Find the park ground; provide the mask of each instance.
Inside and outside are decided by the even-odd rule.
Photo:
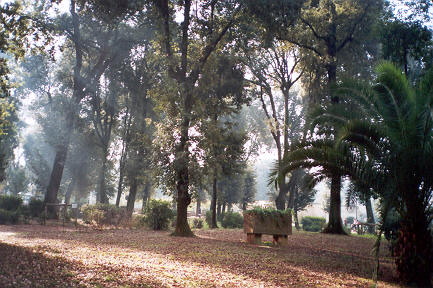
[[[264,244],[260,246],[245,243],[246,236],[241,229],[195,230],[196,237],[192,238],[172,237],[169,232],[158,232],[140,229],[111,229],[97,230],[87,227],[76,228],[57,226],[26,225],[8,226],[0,225],[0,287],[372,287],[374,283],[371,279],[375,259],[371,256],[374,239],[365,237],[328,235],[319,233],[295,232],[289,238],[289,247],[280,248],[271,246],[271,237],[263,236]],[[378,287],[398,287],[393,263],[386,247],[382,249]]]

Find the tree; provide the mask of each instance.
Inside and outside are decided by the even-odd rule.
[[[277,149],[277,159],[278,163],[282,163],[288,152],[290,143],[300,137],[302,126],[302,118],[297,112],[299,105],[299,100],[295,94],[291,93],[291,89],[300,78],[303,72],[296,74],[296,68],[301,60],[298,51],[292,47],[283,45],[281,42],[275,42],[271,48],[260,48],[252,52],[247,52],[245,62],[254,78],[249,81],[256,87],[252,92],[260,101],[268,123],[269,129]],[[275,200],[277,209],[281,210],[285,210],[286,196],[289,188],[284,177],[280,177],[280,182],[278,183],[279,193]],[[289,208],[293,208],[293,200],[289,204]],[[275,91],[274,87],[278,87],[278,91]],[[281,101],[284,107],[281,110]],[[288,197],[293,199],[293,194]]]
[[[66,112],[65,119],[66,124],[63,139],[56,147],[56,153],[48,186],[44,201],[46,203],[55,203],[59,189],[67,156],[71,135],[74,129],[74,125],[81,101],[87,96],[94,96],[98,89],[100,78],[110,64],[110,63],[115,62],[120,55],[129,51],[130,42],[121,37],[118,30],[119,22],[124,19],[117,14],[111,18],[102,12],[97,10],[98,6],[91,6],[95,3],[80,3],[81,9],[77,9],[77,1],[71,0],[69,9],[70,15],[69,21],[59,21],[58,33],[67,37],[66,43],[72,47],[71,56],[74,60],[72,77],[72,81],[68,83],[72,95],[70,100],[71,106]],[[111,20],[107,24],[107,19]],[[97,42],[89,41],[90,39]]]
[[[433,45],[431,32],[427,27],[423,26],[418,22],[406,22],[399,20],[392,20],[390,21],[385,21],[381,27],[380,33],[382,48],[382,57],[387,60],[389,60],[402,66],[407,77],[414,76],[409,66],[410,60],[428,63],[432,58],[427,57]]]
[[[366,1],[355,1],[351,0],[341,1],[321,0],[323,1],[307,1],[301,10],[299,25],[294,29],[280,29],[276,31],[277,37],[296,45],[309,53],[313,60],[309,70],[314,72],[316,78],[313,82],[318,89],[312,89],[315,99],[310,100],[314,103],[329,101],[334,104],[339,102],[338,96],[332,94],[332,88],[337,81],[337,72],[347,70],[360,72],[363,65],[358,65],[355,70],[343,60],[349,58],[354,59],[353,54],[358,55],[356,63],[362,64],[369,63],[372,53],[368,53],[367,41],[382,5],[381,1],[376,0]],[[328,225],[324,232],[331,233],[344,234],[341,218],[341,176],[333,169],[327,169],[327,176],[331,178],[331,208]],[[307,66],[311,63],[303,63]]]
[[[0,80],[0,182],[4,180],[5,176],[5,171],[9,163],[13,158],[13,149],[17,146],[16,131],[16,126],[17,116],[16,112],[18,101],[9,98],[12,84],[9,78],[10,72],[8,62],[13,58],[17,60],[23,57],[28,43],[28,34],[36,31],[37,27],[33,26],[29,19],[22,16],[23,8],[20,2],[16,1],[11,3],[7,3],[0,5]]]
[[[230,55],[218,53],[213,55],[208,61],[208,66],[204,69],[202,77],[199,82],[199,86],[201,97],[201,102],[204,108],[201,114],[204,118],[198,126],[198,130],[202,136],[203,140],[199,141],[198,146],[203,149],[205,166],[208,176],[211,177],[212,187],[212,197],[211,201],[212,221],[211,228],[217,228],[216,219],[216,213],[217,197],[224,208],[227,203],[227,197],[218,196],[218,181],[227,177],[229,178],[238,172],[243,164],[244,146],[246,138],[244,133],[236,123],[238,114],[240,112],[242,105],[248,103],[248,98],[244,95],[243,73],[236,58]]]
[[[288,183],[289,191],[293,198],[289,198],[287,202],[292,202],[292,204],[288,203],[288,207],[292,207],[294,216],[295,225],[296,229],[300,229],[299,227],[298,212],[305,210],[305,208],[313,203],[317,192],[313,187],[315,183],[313,177],[302,169],[298,169],[293,171],[293,172]]]
[[[177,144],[174,151],[174,179],[176,187],[177,211],[176,226],[174,235],[181,236],[192,236],[187,220],[187,208],[191,201],[191,195],[189,190],[190,180],[190,166],[191,160],[189,148],[191,144],[190,129],[195,122],[193,117],[197,99],[197,91],[196,84],[209,58],[218,47],[224,47],[226,35],[236,22],[242,5],[238,2],[226,1],[204,1],[195,6],[198,11],[193,11],[192,1],[187,0],[181,3],[166,0],[153,2],[155,10],[157,11],[161,37],[161,51],[167,58],[167,71],[173,90],[169,92],[173,104],[167,107],[172,113],[166,115],[178,118],[174,127],[177,134],[176,139]],[[183,16],[182,23],[175,22],[175,12]]]
[[[37,194],[44,195],[47,187],[51,168],[49,163],[51,163],[54,156],[54,152],[50,148],[45,145],[42,135],[38,133],[34,133],[33,135],[28,135],[24,140],[23,146],[24,152],[24,156],[26,163],[26,168],[30,171],[29,175],[31,182],[35,184]]]
[[[248,204],[254,202],[255,196],[257,191],[256,190],[256,176],[254,172],[251,168],[252,167],[248,167],[245,172],[243,179],[244,183],[241,196],[241,200],[242,210],[246,210]]]
[[[98,145],[101,149],[101,161],[98,184],[97,202],[108,204],[110,195],[107,192],[106,185],[109,156],[109,150],[112,139],[112,132],[115,128],[118,115],[118,105],[117,100],[122,92],[121,89],[117,84],[117,79],[113,77],[112,73],[108,73],[105,87],[101,87],[91,96],[93,96],[90,101],[91,108],[90,115],[98,141]]]
[[[377,79],[373,85],[347,81],[338,89],[340,98],[344,98],[345,104],[332,111],[327,111],[328,117],[344,123],[339,130],[338,145],[350,147],[350,155],[346,154],[346,162],[340,162],[341,165],[356,182],[369,187],[383,198],[385,214],[394,207],[401,218],[401,226],[395,250],[397,269],[401,280],[408,283],[415,283],[419,286],[431,286],[433,246],[429,227],[431,220],[430,204],[433,188],[432,175],[432,153],[429,147],[433,144],[433,122],[431,117],[433,88],[433,71],[429,71],[416,88],[411,87],[406,77],[392,63],[383,63],[377,67]],[[363,117],[356,117],[347,113],[349,111],[362,111]],[[361,157],[364,150],[368,157]]]
[[[13,195],[18,195],[18,193],[27,192],[27,188],[29,183],[28,178],[26,174],[26,170],[17,163],[11,163],[8,168],[7,171],[7,178],[6,176],[7,181],[6,185],[4,189],[9,192]]]
[[[119,81],[124,86],[125,92],[121,102],[121,112],[123,115],[123,124],[120,131],[122,144],[122,152],[119,166],[119,188],[121,188],[122,177],[126,175],[130,189],[127,204],[127,210],[130,216],[132,213],[138,189],[142,188],[143,209],[152,191],[152,187],[151,166],[153,149],[152,142],[152,138],[155,128],[155,122],[158,118],[154,110],[154,102],[151,96],[151,91],[155,87],[159,80],[158,73],[161,69],[159,60],[154,57],[155,47],[153,47],[149,37],[141,41],[135,48],[144,51],[139,55],[135,55],[131,53],[130,57],[126,58],[119,71]],[[116,205],[120,199],[121,190],[118,190]]]

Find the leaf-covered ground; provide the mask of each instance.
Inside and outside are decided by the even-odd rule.
[[[269,246],[272,237],[264,236],[265,245],[260,246],[245,244],[245,234],[240,230],[196,230],[196,238],[180,238],[170,236],[168,232],[159,232],[130,229],[95,230],[82,228],[78,229],[49,226],[32,225],[4,226],[0,225],[0,287],[370,287],[373,283],[371,279],[374,263],[371,251],[374,240],[350,236],[335,236],[316,233],[295,232],[289,238],[289,247],[279,248]],[[378,287],[396,287],[393,266],[385,251],[381,259],[381,266]]]

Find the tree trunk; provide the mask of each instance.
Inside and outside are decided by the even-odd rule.
[[[374,215],[371,200],[370,196],[368,199],[367,198],[365,204],[366,207],[367,223],[371,224],[375,224]],[[368,232],[372,234],[374,233],[374,227],[368,227]]]
[[[224,215],[226,210],[227,203],[224,201],[223,201],[221,213],[221,217],[222,219]]]
[[[104,147],[102,163],[99,178],[99,190],[97,196],[97,202],[105,204],[108,204],[108,197],[106,191],[106,181],[105,177],[106,173],[106,169],[108,153],[108,145]]]
[[[327,74],[328,72],[328,88],[329,94],[331,97],[331,102],[334,104],[338,104],[339,102],[339,98],[338,96],[334,96],[332,92],[333,87],[332,87],[336,82],[336,64],[337,63],[333,62],[328,65]]]
[[[185,180],[178,180],[177,191],[178,192],[177,199],[177,211],[176,226],[174,234],[175,236],[179,236],[188,237],[193,236],[192,232],[187,221],[187,210],[188,206],[191,202],[191,197],[188,192],[187,181],[185,184]],[[188,169],[186,166],[184,170],[179,172],[180,179],[185,179],[182,177],[187,177]]]
[[[75,115],[77,107],[81,100],[82,96],[82,90],[83,84],[80,76],[82,65],[82,52],[79,19],[75,11],[75,1],[72,0],[70,4],[70,10],[72,17],[73,31],[73,35],[72,39],[75,47],[75,58],[76,62],[74,67],[73,80],[73,104],[67,114],[66,121],[65,138],[63,143],[56,149],[56,153],[51,173],[49,182],[45,196],[44,203],[56,203],[59,189],[67,156],[71,133],[73,132]],[[56,217],[57,213],[55,207],[51,206],[47,206],[47,211],[49,215]]]
[[[221,203],[217,203],[217,219],[220,219],[221,215],[222,205]]]
[[[247,202],[244,201],[242,204],[242,210],[245,211],[246,211],[247,207]]]
[[[300,228],[298,216],[297,209],[294,209],[294,215],[295,227],[297,230],[298,232],[300,229]]]
[[[211,208],[212,216],[211,227],[209,228],[218,228],[217,223],[217,181],[216,176],[213,177],[212,191],[212,195]]]
[[[201,214],[201,202],[200,197],[197,197],[196,208],[196,216],[202,215]]]
[[[192,107],[192,95],[185,91],[192,91],[193,89],[192,85],[187,85],[184,82],[184,113],[180,129],[180,139],[179,144],[176,149],[176,157],[175,161],[177,162],[176,177],[177,207],[177,211],[176,226],[174,234],[176,236],[190,237],[194,235],[189,226],[187,219],[187,212],[188,206],[191,202],[191,196],[189,193],[189,152],[188,147],[190,122],[190,118]]]
[[[275,202],[277,210],[285,210],[286,195],[287,193],[288,188],[285,182],[285,180],[281,180],[279,184],[279,193],[276,199],[275,198]]]
[[[179,169],[178,167],[176,173],[177,209],[176,226],[174,234],[176,236],[188,237],[193,235],[188,223],[187,218],[187,212],[188,206],[191,202],[191,197],[188,190],[189,186],[188,152],[187,143],[188,139],[189,119],[184,119],[181,129],[181,136],[180,143],[178,149],[179,154],[184,154],[178,157],[181,159],[176,159],[179,163]]]
[[[51,174],[44,201],[45,204],[50,203],[57,203],[57,197],[61,182],[67,154],[68,149],[69,141],[63,145],[59,146],[56,153]],[[47,209],[48,214],[47,217],[50,218],[57,218],[57,210],[55,206],[49,205],[48,204]]]
[[[69,183],[68,188],[65,195],[65,204],[67,204],[67,206],[70,202],[71,196],[73,191],[75,187],[75,177],[72,177],[70,184]]]
[[[123,173],[123,169],[122,164],[120,164],[119,173],[119,177],[117,193],[116,200],[116,206],[119,207],[122,193],[123,187],[123,180],[124,176]]]
[[[408,77],[408,57],[407,55],[408,49],[405,44],[404,46],[403,44],[403,63],[405,76]]]
[[[341,217],[341,175],[333,175],[331,179],[330,207],[329,220],[327,227],[325,228],[324,233],[337,234],[346,234],[343,228]]]
[[[291,190],[287,189],[289,191],[287,192],[289,197],[288,198],[288,207],[286,208],[293,209],[294,209],[295,205],[295,195],[297,191],[296,191],[298,188],[296,184],[294,188],[293,186]]]
[[[145,210],[146,205],[150,195],[150,192],[151,184],[149,180],[145,183],[143,190],[142,205],[142,212],[146,211]]]
[[[134,206],[136,197],[137,189],[137,179],[134,177],[135,178],[131,179],[129,195],[128,194],[127,206],[126,211],[127,209],[127,216],[130,217],[131,217],[134,210]]]
[[[404,200],[406,205],[407,211],[403,211],[401,226],[398,236],[397,242],[394,249],[396,265],[400,280],[410,285],[416,284],[416,287],[432,287],[433,261],[433,241],[431,233],[429,230],[429,224],[422,199],[420,199],[418,191],[414,189],[415,191],[409,194],[403,193],[399,193],[406,196]]]

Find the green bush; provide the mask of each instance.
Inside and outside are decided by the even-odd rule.
[[[291,216],[292,212],[292,210],[290,209],[283,210],[279,210],[272,208],[268,208],[254,207],[253,209],[245,211],[244,213],[252,213],[259,216],[263,218],[267,217],[271,217],[275,218]]]
[[[213,211],[210,210],[206,211],[205,220],[209,227],[211,227],[212,221],[212,212]],[[223,214],[218,215],[220,216],[216,215],[216,219],[217,217],[216,221],[218,222],[222,222]]]
[[[149,227],[154,230],[167,230],[171,221],[175,215],[171,208],[171,203],[167,201],[160,200],[156,200],[152,199],[147,204],[144,213],[143,222]]]
[[[199,218],[194,218],[192,223],[192,227],[195,228],[199,229],[203,228],[203,220]]]
[[[29,213],[31,217],[39,217],[44,211],[44,204],[43,200],[42,200],[32,197],[29,202],[28,206],[29,210]]]
[[[23,202],[23,201],[20,197],[9,195],[1,195],[0,198],[0,209],[2,209],[10,211],[17,211],[21,206]]]
[[[326,222],[326,219],[322,217],[318,217],[306,216],[304,217],[303,217],[301,222],[304,231],[315,232],[320,232],[323,228]]]
[[[225,212],[221,224],[224,228],[242,228],[243,226],[243,217],[240,213],[232,212]]]
[[[19,220],[19,217],[20,215],[18,211],[13,211],[2,209],[0,209],[0,224],[17,224]]]
[[[126,215],[125,210],[114,205],[98,203],[94,205],[83,205],[81,209],[83,216],[83,221],[88,224],[95,224],[99,226],[108,225],[119,225],[122,221],[126,219]]]

